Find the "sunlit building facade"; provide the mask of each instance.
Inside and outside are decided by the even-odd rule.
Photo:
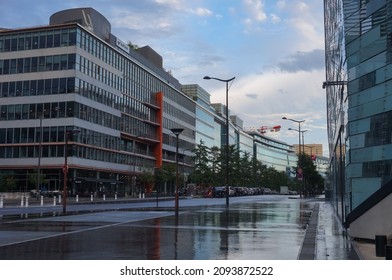
[[[0,129],[0,176],[3,182],[13,181],[13,189],[25,191],[33,187],[59,190],[63,184],[63,169],[68,168],[69,193],[88,193],[106,191],[133,194],[136,190],[132,177],[145,171],[152,172],[166,162],[175,163],[176,138],[170,129],[178,127],[185,128],[179,139],[182,147],[195,146],[195,102],[181,92],[181,84],[163,69],[161,56],[147,46],[135,51],[111,33],[110,23],[99,13],[90,7],[63,11],[52,15],[48,26],[0,31],[0,98],[1,102]],[[43,174],[42,179],[32,180],[38,173]],[[65,154],[68,160],[65,167]]]
[[[326,90],[329,148],[330,152],[330,187],[332,191],[332,201],[339,216],[346,226],[350,228],[350,233],[355,237],[374,239],[375,234],[386,233],[390,234],[392,229],[383,218],[388,209],[377,207],[389,200],[391,205],[392,151],[392,90],[390,84],[392,80],[392,53],[391,49],[392,27],[392,1],[385,0],[352,1],[336,0],[325,0],[326,80],[323,85]]]

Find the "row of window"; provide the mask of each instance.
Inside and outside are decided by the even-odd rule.
[[[29,73],[49,71],[55,71],[62,70],[75,69],[76,59],[76,54],[60,54],[56,55],[45,56],[9,59],[0,60],[0,75],[16,74]]]
[[[154,167],[154,162],[151,160],[147,160],[131,154],[128,155],[89,147],[74,145],[68,149],[68,156],[73,156],[91,160],[103,161],[118,164],[128,164],[132,163],[132,165],[136,163],[137,166]],[[0,158],[39,158],[39,146],[0,146]],[[41,158],[54,157],[64,157],[65,145],[41,145]]]
[[[21,51],[36,49],[50,48],[71,46],[76,44],[76,27],[71,29],[44,30],[37,32],[27,32],[19,33],[8,35],[0,36],[0,52]]]
[[[44,126],[41,133],[41,127],[7,128],[0,128],[0,143],[12,144],[37,143],[65,143],[66,130],[71,130],[69,127],[59,126],[48,127]],[[113,150],[120,150],[122,146],[125,146],[118,137],[107,135],[97,132],[85,129],[80,129],[80,133],[73,135],[69,140],[92,146]],[[65,145],[63,144],[57,146],[63,147]],[[33,153],[33,157],[39,155]],[[26,145],[21,147],[27,147]]]
[[[119,130],[121,118],[100,110],[93,108],[89,106],[72,101],[66,102],[58,102],[39,104],[23,104],[1,105],[0,121],[13,120],[34,119],[41,118],[41,113],[43,118],[63,118],[74,117],[82,119],[92,123]]]
[[[37,80],[33,80],[6,82],[0,83],[0,97],[30,96],[41,95],[59,94],[68,93],[75,93],[75,78],[56,78],[54,79]]]
[[[56,149],[55,145],[60,147],[64,146],[66,131],[73,130],[73,127],[55,126],[50,127],[46,126],[41,127],[6,128],[0,128],[0,144],[36,144],[31,146],[32,147],[37,146],[36,143],[42,143],[46,150],[50,149]],[[82,128],[79,128],[80,133],[73,134],[69,140],[71,142],[76,142],[84,145],[102,148],[107,150],[116,151],[125,151],[133,154],[137,153],[152,156],[149,153],[150,148],[145,144],[139,143],[139,145],[135,146],[135,141],[130,141],[113,136]],[[62,151],[60,155],[57,149],[55,153],[51,150],[50,157],[63,156]],[[8,151],[7,157],[16,157],[21,153],[15,152],[10,156],[12,149]],[[32,152],[30,150],[28,157],[38,157],[38,153]],[[27,149],[30,149],[28,145],[21,145],[19,151]],[[44,156],[49,156],[45,151]],[[62,143],[59,145],[55,143]],[[22,155],[27,154],[23,152]]]

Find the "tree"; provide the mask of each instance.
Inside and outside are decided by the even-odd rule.
[[[176,171],[175,164],[169,163],[171,164],[163,164],[161,168],[157,168],[155,172],[154,179],[155,182],[162,185],[167,184],[170,186],[170,191],[174,193],[174,188],[176,176]]]
[[[317,170],[316,166],[310,156],[304,153],[303,153],[299,155],[298,160],[298,164],[302,169],[304,177],[304,182],[305,186],[304,193],[305,191],[305,196],[309,195],[313,195],[319,192],[318,188],[322,188],[324,185],[324,180]]]
[[[211,161],[210,163],[212,153],[210,149],[206,146],[205,146],[203,141],[201,140],[194,150],[194,160],[195,164],[194,169],[190,176],[191,181],[196,182],[203,187],[209,187],[213,182],[214,175],[213,174],[213,169],[211,169]]]
[[[32,187],[36,189],[38,184],[38,178],[40,183],[39,189],[41,190],[43,185],[47,185],[48,184],[48,180],[46,178],[45,174],[40,173],[39,178],[38,177],[38,171],[37,173],[33,173],[29,174],[28,181],[30,186],[31,185],[35,187]]]
[[[239,150],[235,145],[229,146],[229,156],[228,160],[229,164],[229,186],[250,187],[271,187],[277,191],[280,185],[288,185],[289,178],[286,172],[279,172],[273,167],[268,168],[254,157],[251,157],[250,153]],[[226,185],[226,152],[225,147],[222,149],[217,147],[207,148],[202,140],[194,150],[195,169],[190,176],[190,181],[198,184],[203,187]]]
[[[145,171],[137,176],[141,185],[143,186],[147,193],[150,193],[152,190],[152,186],[155,181],[154,175],[149,172]]]
[[[12,175],[8,175],[0,177],[0,191],[6,192],[9,191],[13,191],[15,188],[17,184],[16,185],[16,180],[14,179]]]
[[[140,49],[139,48],[139,46],[135,44],[131,43],[133,42],[128,41],[127,46],[128,44],[128,47],[134,50]]]

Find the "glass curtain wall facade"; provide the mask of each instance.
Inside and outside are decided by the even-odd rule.
[[[324,0],[325,22],[325,46],[326,68],[326,81],[324,85],[326,92],[327,114],[327,130],[330,162],[329,167],[330,171],[329,173],[330,179],[327,188],[330,192],[330,197],[332,202],[339,217],[343,220],[345,203],[342,202],[347,198],[345,190],[346,147],[348,143],[346,136],[347,108],[348,104],[347,91],[347,62],[345,52],[345,40],[343,4],[344,0]]]
[[[137,54],[131,55],[116,45],[116,38],[111,34],[111,40],[106,41],[79,24],[70,23],[61,25],[51,25],[44,27],[13,30],[1,30],[0,35],[0,98],[1,102],[0,127],[0,168],[3,190],[11,189],[21,191],[42,188],[50,190],[59,190],[62,185],[64,158],[66,152],[68,157],[70,193],[120,192],[129,194],[135,191],[131,185],[131,177],[143,171],[153,172],[154,168],[161,167],[164,162],[175,162],[176,139],[169,128],[178,127],[186,128],[180,138],[180,147],[194,145],[195,117],[195,103],[181,92],[179,83],[167,83],[175,79],[161,70],[160,72],[136,59]],[[44,176],[39,186],[31,179],[38,172]],[[65,144],[65,134],[77,130],[69,140],[68,148]],[[5,185],[6,181],[13,181],[12,185]]]
[[[279,171],[288,172],[291,168],[295,168],[297,165],[297,156],[295,153],[293,146],[288,144],[266,136],[256,131],[246,131],[248,134],[253,136],[253,154],[260,162],[268,167],[272,167]]]
[[[366,0],[351,1],[325,0],[326,82],[328,121],[328,133],[330,148],[331,163],[330,167],[331,187],[333,191],[333,202],[343,222],[348,214],[391,179],[392,165],[392,93],[390,85],[392,76],[391,66],[392,58],[391,44],[392,32],[392,0]],[[347,82],[347,89],[340,83],[332,82]]]

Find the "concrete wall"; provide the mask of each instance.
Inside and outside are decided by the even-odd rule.
[[[350,236],[356,238],[361,238],[374,240],[376,235],[386,235],[388,238],[392,238],[392,193],[378,203],[372,208],[366,212],[357,219],[350,224]]]

